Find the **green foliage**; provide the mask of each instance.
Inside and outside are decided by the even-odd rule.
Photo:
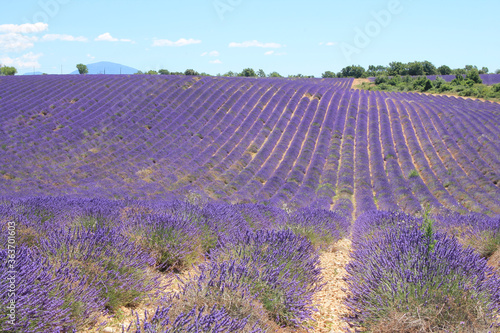
[[[262,77],[260,78],[266,77],[266,73],[263,71],[265,70],[259,69],[257,73],[258,77]]]
[[[489,69],[487,67],[483,67],[481,68],[483,69],[479,70],[479,74],[487,74],[489,73]]]
[[[419,172],[415,169],[413,169],[413,171],[412,169],[408,175],[408,178],[415,178],[419,177]]]
[[[391,76],[398,75],[408,75],[408,72],[405,65],[401,62],[390,62],[387,70],[387,74]]]
[[[158,75],[158,72],[155,70],[149,70],[149,71],[145,73],[148,75]]]
[[[239,76],[246,77],[256,77],[257,75],[253,69],[251,68],[245,68],[239,75]]]
[[[475,83],[479,83],[480,84],[482,83],[482,79],[480,78],[479,73],[477,69],[471,69],[466,75],[466,79],[471,80]]]
[[[334,72],[330,71],[326,71],[322,74],[322,78],[335,78],[336,76]]]
[[[435,235],[434,226],[434,221],[430,216],[430,207],[428,204],[426,208],[423,212],[423,219],[422,230],[427,240],[427,244],[429,253],[433,252],[435,244],[437,243],[437,241],[434,236]]]
[[[367,72],[366,70],[366,75],[369,77],[375,77],[381,75],[386,75],[387,73],[387,68],[384,66],[380,65],[376,66],[372,65],[369,65]]]
[[[419,62],[412,62],[408,64],[408,74],[414,76],[420,75],[424,75],[425,74],[423,65]]]
[[[354,66],[356,65],[352,65],[346,67],[341,70],[341,77],[351,77],[358,78],[362,77],[365,73],[365,69],[361,66],[360,65]]]
[[[86,65],[79,63],[81,64],[77,64],[76,66],[78,70],[79,74],[88,74],[88,69]]]
[[[170,75],[170,72],[168,70],[164,69],[160,69],[158,72],[158,74],[163,75]]]
[[[434,75],[438,74],[438,72],[436,68],[431,62],[427,61],[423,61],[421,64],[423,68],[424,74],[427,75]]]
[[[17,69],[15,67],[3,66],[5,67],[0,67],[0,76],[8,76],[15,75],[17,73]]]
[[[185,69],[184,75],[189,75],[194,76],[199,75],[199,73],[192,69],[187,69],[186,71]]]
[[[444,75],[448,75],[452,74],[452,70],[449,66],[445,65],[441,65],[443,66],[440,66],[437,70],[439,74]]]
[[[270,72],[269,77],[274,77],[278,78],[283,77],[277,72],[275,71],[271,73]]]

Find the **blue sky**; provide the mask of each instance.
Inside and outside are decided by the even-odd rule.
[[[500,1],[426,0],[356,0],[352,1],[236,0],[195,0],[163,1],[143,0],[32,0],[12,1],[2,0],[0,15],[0,63],[17,67],[20,74],[34,70],[56,74],[73,72],[77,63],[91,63],[101,61],[111,61],[143,70],[166,68],[171,71],[183,71],[188,68],[212,74],[239,71],[247,67],[262,69],[267,73],[277,70],[281,75],[299,74],[320,76],[326,69],[336,72],[348,65],[385,65],[394,60],[400,61],[429,60],[438,66],[444,64],[457,68],[470,64],[487,67],[492,71],[500,68],[500,19]]]

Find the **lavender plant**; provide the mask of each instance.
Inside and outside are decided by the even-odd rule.
[[[67,263],[72,267],[78,268],[80,276],[89,280],[94,287],[98,288],[101,299],[105,300],[105,305],[108,310],[115,311],[121,306],[134,306],[140,302],[158,287],[159,283],[158,278],[148,272],[147,268],[154,265],[154,259],[144,251],[121,235],[117,229],[101,228],[94,231],[88,229],[62,230],[56,231],[48,238],[41,240],[40,251],[54,266],[63,263]]]
[[[35,250],[22,245],[16,249],[14,258],[11,252],[5,249],[0,250],[0,295],[2,295],[0,303],[0,331],[5,332],[41,333],[68,332],[87,327],[95,323],[104,310],[105,299],[99,297],[99,290],[93,286],[93,280],[81,275],[79,269],[66,262],[53,263]]]
[[[211,256],[211,260],[221,262],[230,260],[246,266],[248,271],[248,283],[250,292],[257,295],[257,299],[261,302],[272,318],[280,325],[299,326],[310,317],[314,309],[312,302],[312,295],[322,287],[319,264],[319,256],[310,242],[306,238],[294,234],[291,230],[276,231],[265,231],[247,232],[244,238],[234,243],[226,243]]]
[[[202,259],[203,251],[202,237],[197,223],[184,217],[157,213],[159,214],[142,214],[133,216],[127,221],[125,234],[132,240],[138,244],[153,257],[155,258],[156,266],[161,272],[170,269],[178,271],[195,263]]]
[[[454,214],[440,215],[435,217],[437,228],[454,236],[465,246],[470,246],[480,255],[487,258],[500,249],[500,217],[490,217],[482,214],[472,213],[461,215],[456,213]]]
[[[380,232],[371,240],[367,240],[353,252],[351,262],[347,267],[348,275],[346,279],[350,290],[346,304],[352,312],[351,321],[356,325],[375,331],[429,331],[444,330],[456,332],[468,332],[485,330],[497,324],[500,307],[500,279],[483,260],[469,248],[463,248],[455,239],[438,232],[430,235],[421,229],[402,224],[390,227]],[[433,246],[429,246],[429,236]]]
[[[320,209],[302,208],[291,214],[285,226],[291,230],[296,234],[307,238],[312,243],[315,248],[324,248],[333,244],[343,237],[347,235],[350,224],[348,219],[340,213]]]

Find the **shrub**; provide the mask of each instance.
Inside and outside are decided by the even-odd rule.
[[[169,312],[170,322],[175,322],[176,318],[185,317],[187,323],[193,323],[196,318],[184,314],[205,313],[220,311],[224,312],[222,318],[234,323],[240,323],[237,332],[253,332],[257,329],[264,331],[268,329],[278,329],[277,325],[269,318],[263,306],[249,290],[248,281],[252,279],[246,265],[238,264],[234,261],[224,261],[219,263],[213,262],[201,265],[198,276],[184,283],[181,292],[167,301],[173,305]]]
[[[165,213],[160,213],[156,214],[142,214],[131,217],[127,222],[126,233],[130,238],[138,244],[156,260],[156,266],[161,272],[170,269],[175,271],[179,271],[201,260],[203,254],[201,240],[199,234],[200,230],[196,224],[187,218],[180,216],[172,216]]]
[[[248,273],[246,282],[251,293],[257,295],[257,299],[279,325],[292,326],[300,326],[302,322],[309,319],[314,309],[311,303],[313,294],[321,288],[320,279],[319,256],[310,242],[303,237],[296,235],[290,230],[282,231],[267,231],[247,232],[244,238],[238,242],[225,244],[210,257],[214,261],[232,261],[247,268]]]
[[[456,332],[477,331],[486,330],[498,320],[497,316],[500,312],[500,280],[480,257],[469,248],[464,249],[456,240],[438,232],[429,234],[420,229],[402,225],[390,228],[378,234],[376,239],[366,241],[353,252],[351,262],[347,267],[347,281],[350,291],[346,304],[352,312],[352,319],[354,323],[371,331],[396,331],[412,332],[423,331],[427,332],[444,330]]]
[[[347,235],[350,221],[339,213],[320,209],[302,208],[291,214],[285,226],[284,227],[289,229],[296,234],[307,238],[312,243],[315,248],[320,248],[330,246]]]
[[[48,258],[50,263],[56,265],[67,263],[72,267],[77,268],[81,277],[87,279],[99,288],[99,296],[106,301],[106,306],[110,311],[115,311],[122,306],[133,306],[139,303],[153,290],[158,286],[158,279],[149,275],[146,269],[154,264],[154,259],[119,233],[117,229],[101,228],[95,231],[84,229],[54,231],[51,237],[41,240],[40,247],[42,254]]]
[[[379,233],[383,233],[385,230],[399,226],[405,226],[409,228],[420,228],[423,224],[423,220],[412,215],[406,214],[402,212],[390,211],[383,211],[378,210],[374,211],[369,211],[360,215],[354,223],[352,230],[352,239],[354,248],[363,245],[366,241],[375,239]]]
[[[500,249],[500,217],[493,218],[479,213],[470,213],[466,215],[461,215],[457,213],[451,213],[446,215],[440,215],[435,217],[436,223],[436,228],[453,236],[464,246],[468,246],[481,256],[487,258]]]
[[[35,250],[24,246],[19,246],[16,251],[15,275],[11,273],[12,269],[8,259],[10,255],[9,250],[0,250],[0,295],[4,295],[0,301],[0,331],[5,332],[41,333],[68,332],[95,323],[104,307],[105,300],[98,296],[98,290],[91,286],[91,281],[79,275],[79,270],[66,262],[52,263]],[[9,296],[15,289],[15,319],[14,321],[8,316],[11,312],[12,305],[9,300],[14,300],[14,298]],[[9,282],[13,283],[15,287],[12,291]]]
[[[477,89],[473,88],[468,88],[459,92],[459,96],[470,97],[476,96],[480,93],[479,92]]]
[[[419,173],[416,169],[412,169],[408,175],[408,178],[415,178],[419,177]]]

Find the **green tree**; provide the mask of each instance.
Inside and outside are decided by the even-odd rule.
[[[479,71],[476,69],[471,69],[466,75],[466,80],[470,80],[474,82],[475,83],[482,83],[482,80],[479,75]]]
[[[331,71],[326,71],[322,74],[322,78],[334,78],[336,77],[335,73],[334,73]]]
[[[281,78],[282,77],[278,72],[274,71],[275,72],[271,72],[269,75],[269,77],[277,78]]]
[[[388,67],[387,70],[389,76],[402,75],[400,76],[408,75],[407,65],[401,62],[391,62]]]
[[[248,77],[256,77],[257,75],[253,69],[251,68],[245,68],[239,75],[239,76]]]
[[[464,84],[465,78],[464,80],[463,74],[456,74],[455,80],[454,78],[451,82],[452,85],[454,85],[458,86]]]
[[[348,66],[342,69],[341,71],[342,77],[350,77],[359,78],[363,76],[365,72],[365,70],[362,66],[358,65],[359,66],[351,65],[353,66]]]
[[[465,71],[468,72],[473,70],[477,70],[477,66],[473,65],[466,65],[465,67]]]
[[[157,72],[161,75],[170,75],[170,72],[168,70],[164,69],[161,69]]]
[[[415,61],[415,62],[408,63],[408,74],[413,76],[417,76],[424,75],[425,73],[424,68],[421,62],[419,62]]]
[[[235,73],[231,71],[230,71],[226,73],[222,76],[228,77],[232,77],[236,76],[236,73]]]
[[[258,77],[262,77],[260,78],[266,77],[266,73],[261,69],[259,69],[257,75],[258,73]]]
[[[145,74],[150,75],[158,75],[158,72],[155,70],[150,70]]]
[[[133,74],[140,75],[145,74],[140,70],[139,70],[135,73]]]
[[[77,64],[76,66],[78,70],[79,74],[88,74],[88,69],[86,65],[79,63],[81,64]]]
[[[368,77],[373,77],[385,74],[387,73],[387,68],[384,66],[380,65],[376,66],[372,65],[369,65],[367,72]]]
[[[450,67],[446,65],[441,65],[443,66],[440,66],[437,70],[439,74],[444,75],[448,75],[452,74],[452,71]]]
[[[17,73],[17,69],[15,67],[5,66],[4,67],[0,67],[0,75],[5,76],[15,75]]]
[[[427,61],[424,61],[421,63],[424,71],[425,76],[426,75],[434,75],[438,74],[437,69],[431,62]]]
[[[184,75],[195,75],[193,76],[199,75],[199,73],[192,69],[187,69],[184,73]]]
[[[500,69],[498,69],[494,72],[497,74],[500,74]]]
[[[479,70],[479,74],[487,74],[489,73],[489,69],[487,67],[483,67],[481,68],[483,69]]]

